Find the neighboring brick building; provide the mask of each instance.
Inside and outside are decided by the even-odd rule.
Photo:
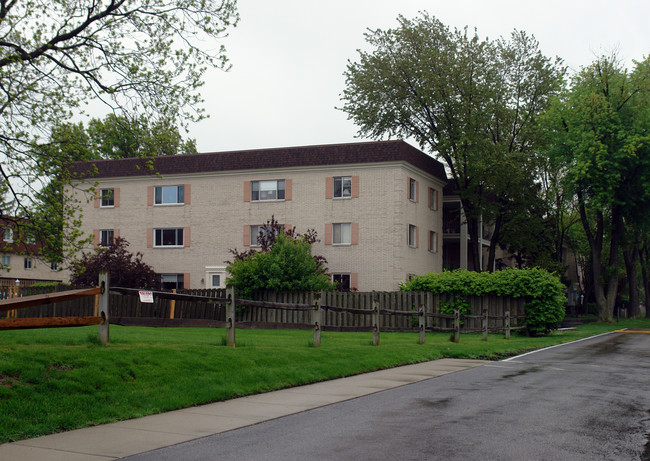
[[[24,221],[19,218],[0,218],[0,286],[15,285],[17,279],[19,284],[29,285],[35,281],[62,281],[68,278],[68,274],[60,271],[57,265],[44,260],[40,255],[42,245],[34,240],[26,234],[26,227],[22,225]]]
[[[284,226],[295,226],[299,233],[314,228],[322,241],[313,246],[313,253],[323,255],[334,278],[359,290],[394,290],[411,275],[442,271],[442,191],[447,181],[443,164],[402,141],[382,141],[200,154],[154,158],[152,170],[142,159],[106,160],[73,164],[70,169],[76,177],[93,176],[66,191],[80,200],[83,214],[83,231],[94,235],[95,245],[106,244],[119,235],[130,243],[129,250],[143,252],[144,260],[161,274],[164,287],[207,288],[224,286],[226,261],[232,259],[229,248],[243,249],[255,243],[257,227],[273,217]],[[92,198],[87,191],[96,182],[98,193]]]

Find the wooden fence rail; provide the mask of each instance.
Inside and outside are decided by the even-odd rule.
[[[0,300],[0,312],[7,312],[7,318],[0,320],[0,330],[17,329],[47,328],[98,325],[98,339],[103,344],[108,344],[109,338],[109,316],[108,309],[109,281],[107,272],[101,272],[99,278],[99,287],[51,293],[45,293],[14,297]],[[98,311],[94,316],[36,317],[24,317],[18,318],[17,313],[18,311],[37,306],[52,305],[62,302],[98,296]]]
[[[320,330],[352,331],[373,331],[373,344],[379,344],[379,331],[407,330],[420,332],[420,342],[424,342],[426,331],[445,331],[453,333],[452,340],[459,341],[461,332],[482,332],[486,341],[488,332],[504,332],[508,339],[512,330],[524,328],[525,307],[522,299],[464,296],[470,308],[466,314],[449,309],[458,295],[441,295],[429,293],[399,292],[346,293],[336,292],[306,293],[279,293],[269,292],[257,293],[254,300],[236,299],[232,290],[184,290],[180,293],[154,291],[154,303],[140,303],[137,289],[110,287],[111,298],[106,317],[110,322],[124,325],[224,327],[228,329],[226,342],[234,344],[235,325],[240,328],[314,328],[314,345],[320,344]],[[39,310],[33,317],[56,317],[56,313],[66,310],[65,304],[76,298],[74,292],[59,296],[43,294]],[[92,312],[92,301],[82,295],[92,296],[92,292],[77,290],[79,299],[87,302],[78,312]],[[39,321],[45,325],[48,321]],[[43,311],[49,304],[48,311]]]

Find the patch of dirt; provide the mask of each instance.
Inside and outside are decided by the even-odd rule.
[[[10,388],[18,382],[18,376],[16,375],[10,375],[6,374],[2,373],[4,374],[0,374],[0,386]]]
[[[72,365],[59,363],[51,363],[47,368],[48,372],[51,371],[57,371],[61,372],[70,371],[76,368]]]

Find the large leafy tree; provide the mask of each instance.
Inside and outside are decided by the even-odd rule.
[[[55,125],[51,130],[50,139],[34,148],[34,155],[40,158],[37,166],[40,178],[49,178],[49,182],[41,188],[34,191],[33,202],[29,209],[30,220],[26,224],[31,228],[30,233],[43,243],[42,256],[49,260],[60,262],[69,262],[76,254],[78,245],[88,241],[78,230],[80,226],[79,217],[76,213],[76,204],[64,199],[63,190],[69,179],[64,166],[66,162],[133,157],[148,157],[164,155],[189,154],[197,153],[194,139],[184,140],[178,128],[165,121],[150,122],[144,115],[133,119],[110,113],[104,119],[92,118],[87,126],[82,122],[67,122]]]
[[[518,188],[535,177],[531,173],[536,167],[535,152],[539,145],[538,116],[548,107],[549,99],[560,87],[564,71],[558,60],[554,61],[542,55],[535,39],[519,31],[513,32],[510,39],[484,40],[466,30],[452,30],[437,19],[425,13],[412,20],[399,16],[399,28],[386,30],[369,30],[365,40],[375,49],[370,52],[360,51],[358,62],[350,62],[345,73],[347,86],[342,95],[344,104],[342,108],[359,127],[359,134],[376,139],[395,136],[415,139],[421,148],[444,160],[461,198],[467,221],[474,261],[479,261],[479,240],[481,216],[494,222],[493,242],[499,242],[501,222],[495,220],[512,200],[517,200]]]
[[[200,89],[204,72],[210,67],[227,70],[228,60],[220,40],[229,28],[238,22],[235,0],[33,0],[28,2],[0,1],[0,190],[3,194],[2,214],[21,214],[30,218],[31,199],[49,179],[44,173],[43,162],[51,170],[59,169],[71,158],[42,156],[44,151],[35,147],[46,141],[64,143],[65,139],[57,137],[57,125],[82,113],[86,104],[92,101],[105,104],[110,111],[133,121],[145,116],[154,128],[159,122],[184,124],[202,117]],[[67,181],[64,172],[60,180]]]
[[[636,62],[631,72],[625,69],[614,56],[603,56],[577,74],[567,92],[557,100],[549,114],[553,143],[549,153],[564,169],[564,187],[574,195],[589,248],[593,289],[601,321],[611,321],[618,292],[620,254],[626,245],[638,245],[637,239],[629,238],[646,220],[645,215],[650,204],[650,60]]]

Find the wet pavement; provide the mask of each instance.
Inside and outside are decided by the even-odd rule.
[[[450,460],[642,460],[650,431],[650,334],[612,333],[449,374],[262,423],[129,457],[130,461],[169,460],[301,460],[305,459]]]

